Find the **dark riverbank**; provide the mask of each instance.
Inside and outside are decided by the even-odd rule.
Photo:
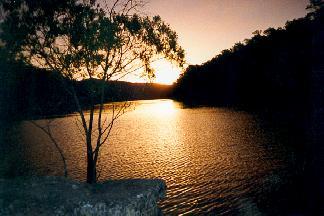
[[[90,185],[58,177],[21,177],[14,179],[0,179],[0,215],[6,216],[7,215],[42,215],[46,216],[55,215],[85,215],[89,216],[106,215],[122,216],[141,215],[159,215],[160,211],[157,204],[158,201],[165,196],[166,186],[162,180],[128,180],[108,181],[94,185]]]

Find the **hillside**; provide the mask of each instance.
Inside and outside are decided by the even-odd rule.
[[[185,73],[179,78],[175,87],[174,94],[175,98],[190,104],[206,104],[220,106],[241,107],[245,109],[289,109],[293,107],[296,109],[304,109],[304,105],[308,103],[310,79],[312,66],[312,41],[314,21],[308,17],[295,20],[286,23],[285,28],[270,28],[264,31],[259,30],[254,32],[254,36],[250,39],[245,39],[244,42],[236,43],[232,48],[225,50],[214,58],[207,62],[201,65],[195,65],[189,66]]]
[[[3,117],[8,119],[22,119],[46,116],[51,115],[58,115],[71,113],[76,111],[76,107],[71,96],[66,90],[64,86],[64,82],[71,82],[63,79],[59,75],[53,72],[26,66],[18,63],[11,64],[3,61],[1,66],[6,70],[2,70],[1,89],[2,94],[0,99],[1,105],[1,113],[4,113]],[[105,103],[115,101],[154,99],[166,98],[169,94],[171,90],[171,86],[152,83],[133,83],[118,81],[110,81],[105,84]],[[99,87],[101,86],[98,80],[73,81],[73,85],[80,99],[82,108],[86,109],[90,103],[88,96],[87,96],[91,88],[95,88],[95,103],[99,103]]]

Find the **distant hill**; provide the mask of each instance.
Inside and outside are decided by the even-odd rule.
[[[171,89],[171,85],[165,85],[154,83],[134,83],[122,81],[110,81],[106,83],[105,91],[105,102],[116,101],[138,100],[153,99],[159,99],[166,98],[169,96]],[[100,86],[100,80],[88,80],[77,82],[77,89],[81,94],[81,91],[87,89],[87,86],[91,85]]]
[[[48,71],[27,66],[15,62],[11,64],[2,61],[0,66],[2,66],[1,75],[1,96],[0,100],[2,117],[12,119],[21,119],[45,116],[71,113],[76,111],[76,107],[71,97],[64,88],[63,83],[60,76],[52,71]],[[171,86],[152,83],[133,83],[118,81],[111,81],[106,83],[105,88],[105,102],[132,100],[157,99],[169,97]],[[101,85],[99,80],[92,79],[83,81],[74,81],[73,84],[80,99],[82,108],[86,109],[90,102],[87,96],[89,89],[99,87],[94,93],[99,92],[99,88]],[[98,93],[95,103],[100,102]],[[65,82],[72,82],[66,79]]]
[[[253,37],[235,45],[230,49],[224,51],[209,61],[201,65],[193,65],[189,66],[185,73],[178,79],[173,95],[177,99],[190,104],[206,104],[220,106],[240,107],[246,109],[303,109],[308,102],[310,81],[312,65],[312,41],[314,26],[314,20],[307,16],[307,17],[287,22],[284,28],[270,28],[264,31],[255,31]]]

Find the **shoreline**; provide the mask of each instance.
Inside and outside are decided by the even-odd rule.
[[[81,215],[113,215],[117,216],[122,215],[162,215],[157,203],[161,199],[165,197],[166,191],[166,185],[164,181],[159,179],[138,179],[116,180],[110,180],[92,185],[75,181],[61,177],[45,176],[47,177],[20,177],[12,179],[0,179],[0,215]]]

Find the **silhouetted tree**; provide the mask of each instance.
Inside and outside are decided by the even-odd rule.
[[[104,7],[104,2],[67,0],[68,1],[50,0],[35,1],[31,0],[18,0],[14,1],[4,0],[2,3],[6,16],[1,26],[3,30],[1,38],[7,48],[16,58],[36,67],[58,72],[62,77],[72,81],[83,79],[99,79],[100,87],[89,84],[87,93],[90,99],[89,116],[84,113],[82,104],[79,96],[75,90],[75,86],[63,79],[65,89],[72,97],[80,117],[81,126],[86,139],[87,167],[87,183],[95,183],[98,177],[96,167],[101,146],[106,143],[114,123],[125,111],[130,104],[126,103],[118,109],[113,107],[110,121],[103,116],[104,106],[105,82],[111,79],[119,79],[142,68],[146,76],[150,78],[154,77],[154,72],[150,65],[154,59],[163,57],[182,66],[184,57],[184,52],[177,42],[177,34],[157,16],[152,18],[141,16],[135,13],[143,3],[139,0],[123,0],[107,1]],[[99,91],[100,98],[97,123],[95,120],[95,97]]]
[[[323,0],[310,0],[310,2],[308,6],[307,5],[307,9],[311,10],[312,15],[314,15],[320,11],[321,10],[323,10],[324,2]]]
[[[259,30],[255,31],[253,37],[242,42],[235,44],[232,48],[224,50],[214,58],[201,65],[189,66],[184,73],[178,80],[174,90],[174,96],[180,100],[190,103],[200,103],[221,106],[237,106],[249,109],[288,109],[301,110],[306,108],[308,100],[309,86],[309,80],[311,75],[312,53],[312,38],[314,21],[309,16],[287,22],[284,28],[269,28],[263,31]]]

